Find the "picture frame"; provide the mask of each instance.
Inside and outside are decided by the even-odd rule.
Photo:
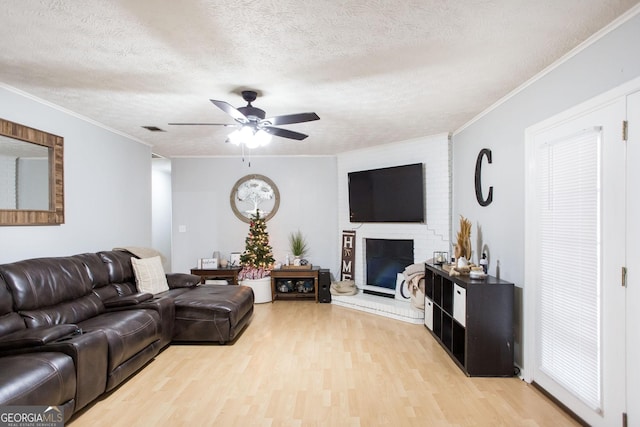
[[[218,267],[218,260],[215,258],[205,258],[201,259],[201,268],[204,269],[217,269]]]
[[[232,252],[230,255],[230,265],[233,267],[240,266],[240,259],[241,253],[239,252]]]

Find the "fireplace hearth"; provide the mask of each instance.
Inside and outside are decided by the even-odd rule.
[[[413,324],[424,324],[424,311],[413,306],[407,301],[402,301],[397,299],[383,298],[361,292],[354,296],[339,296],[333,295],[331,303],[335,305],[369,313]]]

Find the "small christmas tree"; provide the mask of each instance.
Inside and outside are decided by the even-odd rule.
[[[240,262],[243,267],[239,274],[239,279],[257,279],[269,276],[274,260],[271,247],[269,244],[269,237],[266,228],[266,223],[264,219],[260,217],[260,213],[256,209],[256,214],[252,216],[250,224],[249,233],[245,240],[245,250],[240,258]]]

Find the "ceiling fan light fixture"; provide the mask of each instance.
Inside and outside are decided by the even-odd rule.
[[[256,129],[250,126],[243,126],[240,128],[235,130],[228,135],[228,141],[237,146],[244,145],[248,148],[251,149],[267,145],[271,140],[271,135],[260,129]]]
[[[228,141],[234,145],[239,146],[243,144],[247,145],[247,142],[253,138],[253,132],[250,126],[243,126],[231,132],[228,136]]]
[[[263,130],[259,129],[254,133],[252,141],[259,147],[268,145],[270,143],[272,136],[268,133]]]

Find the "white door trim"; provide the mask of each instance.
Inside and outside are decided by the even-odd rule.
[[[599,109],[614,102],[621,97],[627,96],[640,90],[640,77],[630,80],[630,81],[550,118],[529,127],[525,130],[524,169],[526,190],[532,182],[535,164],[533,164],[534,136],[550,128],[564,124],[578,117]],[[535,361],[533,341],[535,331],[533,325],[533,321],[535,314],[535,301],[534,290],[525,284],[532,282],[531,272],[527,273],[526,262],[525,263],[525,270],[523,294],[523,361],[521,369],[521,376],[527,382],[532,383],[532,373],[528,363]],[[531,241],[535,232],[529,225],[531,221],[529,214],[534,203],[534,193],[525,191],[525,207],[524,211],[525,219],[525,261],[531,250],[527,243]]]

